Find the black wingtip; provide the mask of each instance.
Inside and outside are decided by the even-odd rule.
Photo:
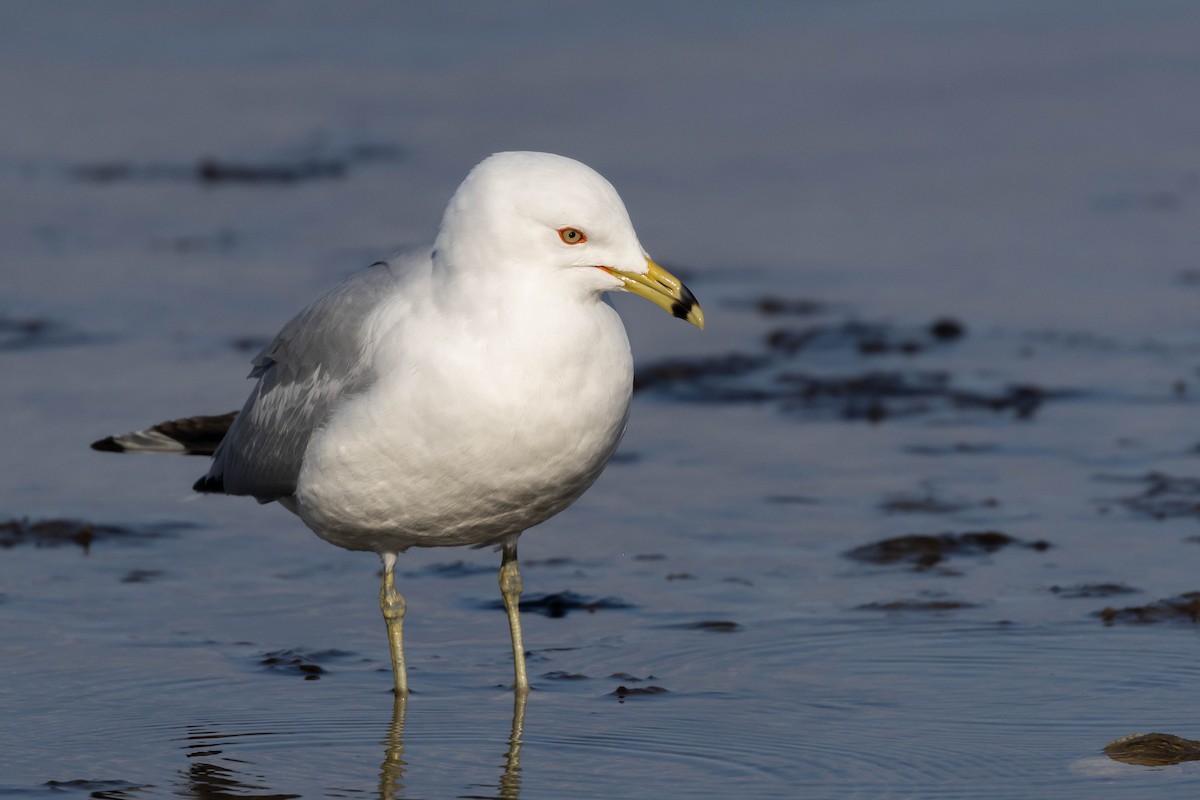
[[[193,490],[200,493],[224,493],[223,479],[220,477],[206,476],[196,481],[193,486]]]
[[[94,442],[89,446],[94,450],[104,452],[125,452],[125,448],[118,443],[111,435],[100,440]]]

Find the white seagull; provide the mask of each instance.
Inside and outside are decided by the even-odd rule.
[[[276,501],[297,515],[317,536],[344,549],[377,552],[383,563],[380,603],[389,636],[395,691],[403,697],[408,690],[401,634],[406,605],[393,580],[397,555],[412,547],[499,545],[504,553],[498,579],[511,630],[516,693],[529,691],[518,606],[522,585],[516,556],[519,534],[564,510],[596,480],[616,449],[628,422],[633,370],[629,343],[620,317],[602,296],[609,291],[630,291],[703,329],[704,315],[691,292],[647,255],[616,189],[598,173],[573,159],[545,153],[505,152],[488,157],[471,171],[450,200],[432,248],[373,265],[327,292],[292,319],[252,363],[255,385],[240,413],[176,420],[92,444],[98,450],[212,454],[211,468],[194,486],[198,492],[250,496],[262,503]]]

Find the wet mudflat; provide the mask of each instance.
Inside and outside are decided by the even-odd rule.
[[[16,109],[0,132],[0,435],[0,795],[24,797],[1175,797],[1195,792],[1200,565],[1200,287],[1200,166],[1194,155],[1197,11],[1167,3],[1040,6],[794,4],[750,11],[719,4],[615,14],[581,10],[568,45],[547,6],[474,18],[388,6],[287,15],[217,3],[187,13],[148,4],[118,15],[81,6],[69,20],[39,6],[3,11],[0,82]],[[398,566],[413,695],[394,704],[377,594],[377,559],[324,545],[279,507],[190,495],[204,459],[118,456],[86,449],[99,436],[184,414],[222,414],[241,405],[252,352],[298,308],[342,276],[400,247],[424,243],[462,172],[489,152],[513,147],[559,151],[594,165],[621,189],[644,244],[699,295],[710,321],[703,335],[619,297],[639,366],[630,432],[605,476],[574,508],[521,538],[532,694],[515,703],[493,552],[469,550],[410,551]]]

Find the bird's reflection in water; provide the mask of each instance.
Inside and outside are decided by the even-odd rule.
[[[381,800],[390,800],[403,797],[405,769],[407,765],[403,758],[404,750],[404,742],[403,738],[408,696],[397,693],[394,697],[393,713],[384,742],[385,748],[385,756],[380,768],[379,793]]]
[[[177,795],[208,800],[237,797],[241,800],[284,800],[301,796],[276,791],[268,786],[266,775],[247,774],[253,762],[225,753],[230,747],[251,742],[264,737],[287,737],[286,733],[277,731],[247,730],[220,732],[206,724],[189,726],[184,738],[189,764],[181,773],[182,782]],[[381,800],[398,800],[405,796],[405,781],[409,765],[405,760],[404,738],[408,697],[397,696],[394,700],[392,717],[383,740],[384,757],[379,769],[378,789]],[[496,794],[487,796],[510,800],[519,799],[521,782],[520,756],[527,698],[524,693],[514,693],[512,724]],[[483,797],[483,795],[462,795],[466,797]]]
[[[385,753],[380,769],[379,792],[381,800],[395,800],[403,797],[405,773],[408,765],[404,758],[404,732],[408,697],[397,695],[394,700],[393,715],[384,741]],[[514,691],[514,702],[510,736],[496,796],[502,800],[519,800],[521,778],[520,755],[526,709],[527,694]],[[482,797],[475,795],[463,795],[470,798]]]
[[[520,795],[521,772],[520,763],[520,753],[521,749],[527,697],[527,693],[515,692],[512,724],[505,761],[505,765],[499,780],[499,797],[505,800],[516,800]]]
[[[264,775],[251,776],[242,771],[214,761],[222,761],[243,767],[247,766],[247,762],[222,755],[223,751],[218,746],[233,742],[242,737],[254,737],[275,735],[267,732],[242,732],[231,734],[223,734],[201,725],[188,726],[184,748],[189,759],[188,767],[181,772],[182,784],[176,793],[181,796],[206,800],[223,800],[233,797],[254,800],[291,800],[302,795],[276,792],[256,781],[265,781]]]

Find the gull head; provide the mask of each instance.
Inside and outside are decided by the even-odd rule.
[[[531,152],[504,152],[490,156],[474,168],[455,193],[447,207],[435,245],[439,266],[462,273],[474,270],[502,280],[560,280],[573,291],[597,296],[606,291],[630,291],[655,303],[677,317],[703,328],[703,313],[691,292],[677,279],[653,261],[641,245],[627,211],[615,188],[600,174],[580,162],[554,154]]]

